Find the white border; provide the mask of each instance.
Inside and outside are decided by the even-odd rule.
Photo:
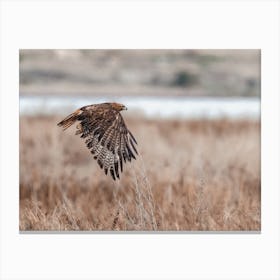
[[[87,1],[20,1],[1,1],[1,198],[1,278],[6,279],[130,279],[134,278],[181,279],[279,279],[279,139],[279,33],[279,1],[273,1],[161,1],[143,2]],[[200,235],[136,235],[81,234],[37,235],[19,234],[18,229],[18,64],[18,52],[19,48],[262,48],[262,234],[232,234],[224,235],[208,234]]]

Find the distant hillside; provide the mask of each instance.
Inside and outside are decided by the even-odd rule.
[[[19,55],[20,63],[20,94],[25,95],[39,94],[46,95],[132,95],[163,95],[186,96],[260,96],[260,50],[255,50],[21,50]]]

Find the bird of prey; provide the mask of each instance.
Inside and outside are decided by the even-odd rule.
[[[123,163],[132,159],[136,159],[135,154],[138,154],[135,146],[137,143],[134,137],[127,127],[120,112],[120,111],[128,109],[123,105],[118,103],[103,103],[99,104],[96,104],[85,106],[77,110],[58,123],[57,125],[62,127],[64,130],[68,128],[76,122],[78,122],[76,135],[81,134],[80,137],[86,139],[85,143],[90,150],[101,169],[104,169],[106,176],[109,171],[113,179],[120,178],[120,174],[123,170]]]

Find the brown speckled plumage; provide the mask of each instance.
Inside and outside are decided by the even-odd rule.
[[[96,104],[85,106],[77,110],[58,123],[58,126],[62,126],[64,130],[69,127],[77,121],[78,121],[76,135],[81,134],[80,138],[85,138],[85,142],[99,165],[105,172],[106,175],[109,171],[113,179],[120,178],[120,174],[123,170],[123,163],[132,159],[136,159],[134,154],[138,154],[135,146],[137,143],[132,133],[128,130],[122,117],[120,111],[127,109],[124,105],[116,103],[104,103],[100,104]]]

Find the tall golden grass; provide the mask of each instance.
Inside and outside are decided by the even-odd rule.
[[[150,120],[139,118],[127,118],[127,124],[139,142],[138,149],[140,154],[136,161],[125,165],[120,181],[115,182],[101,171],[81,139],[74,135],[74,127],[64,132],[55,124],[63,117],[32,117],[20,116],[20,230],[53,230],[57,231],[70,230],[176,230],[215,230],[223,231],[230,230],[260,230],[261,226],[260,204],[261,196],[260,173],[260,123],[256,121],[246,121],[214,120],[210,121],[164,120]]]

